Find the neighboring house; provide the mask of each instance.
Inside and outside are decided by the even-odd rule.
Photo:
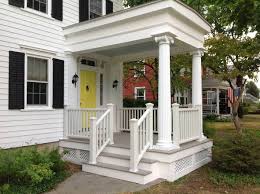
[[[143,184],[161,178],[173,181],[211,161],[211,153],[212,141],[203,136],[202,119],[202,94],[201,59],[204,40],[204,36],[210,32],[210,25],[195,11],[180,1],[170,0],[156,1],[132,8],[123,10],[123,1],[114,0],[1,0],[0,6],[0,148],[11,148],[39,144],[58,142],[60,149],[66,150],[64,159],[82,165],[82,170],[88,172]],[[136,60],[148,56],[159,57],[158,108],[153,108],[153,104],[147,104],[146,108],[123,108],[123,62]],[[192,106],[188,108],[180,108],[178,104],[171,105],[170,82],[170,56],[178,53],[192,53]],[[143,98],[139,91],[138,98]]]
[[[129,71],[128,70],[128,74],[124,75],[124,83],[123,94],[124,98],[129,99],[134,99],[152,101],[156,101],[157,95],[157,85],[158,85],[155,79],[154,71],[150,66],[146,65],[145,64],[141,75],[137,75],[137,72],[140,72],[134,70],[135,67]],[[177,92],[172,100],[173,103],[176,102],[182,105],[186,105],[191,103],[191,95],[190,90],[186,90],[182,92]],[[152,89],[151,85],[152,83],[153,87]]]

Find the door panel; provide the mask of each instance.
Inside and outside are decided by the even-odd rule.
[[[83,108],[96,108],[96,72],[81,70],[80,75],[80,107]]]

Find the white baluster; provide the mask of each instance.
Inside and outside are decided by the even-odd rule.
[[[114,144],[113,133],[115,125],[114,124],[114,116],[115,108],[114,104],[109,104],[107,105],[109,110],[110,110],[110,120],[109,124],[110,124],[109,128],[109,132],[110,144]]]
[[[96,160],[97,146],[96,148],[97,144],[97,132],[96,121],[97,121],[96,117],[91,117],[90,120],[90,129],[91,127],[90,134],[90,158],[89,163],[94,164],[96,164]]]
[[[172,105],[173,119],[174,123],[173,121],[173,144],[175,148],[179,148],[180,146],[179,147],[180,139],[180,126],[179,124],[181,116],[180,118],[179,113],[180,113],[179,108],[179,104],[176,103]]]

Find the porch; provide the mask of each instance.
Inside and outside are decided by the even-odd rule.
[[[64,112],[64,139],[59,143],[62,148],[69,151],[65,158],[76,158],[84,171],[144,184],[158,178],[162,178],[173,181],[210,161],[212,142],[203,135],[202,118],[202,79],[201,58],[203,54],[204,37],[210,30],[209,24],[196,12],[179,1],[166,0],[164,1],[156,1],[112,14],[90,21],[84,22],[64,28],[69,59],[69,76],[80,74],[82,70],[88,69],[97,73],[91,81],[85,82],[81,75],[79,79],[80,89],[75,82],[67,87],[68,99],[67,107]],[[145,108],[124,108],[122,99],[123,75],[122,64],[127,61],[143,59],[147,57],[155,57],[159,58],[158,109],[149,102]],[[182,108],[177,104],[171,103],[170,56],[183,53],[190,53],[192,60],[192,105],[188,108]],[[86,63],[86,58],[98,63],[91,63]],[[97,80],[96,87],[91,84]],[[82,107],[83,103],[89,106]]]

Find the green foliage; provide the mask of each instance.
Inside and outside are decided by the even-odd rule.
[[[216,121],[218,117],[218,115],[214,114],[208,114],[210,115],[206,115],[204,118],[205,121]]]
[[[153,103],[156,108],[158,106],[158,102],[156,101],[147,101],[135,99],[124,98],[126,99],[123,99],[123,107],[146,107],[146,105],[144,104],[149,103]]]
[[[213,156],[213,168],[223,172],[228,172],[232,173],[245,174],[260,175],[260,134],[256,131],[252,131],[248,130],[243,134],[239,134],[231,136],[227,136],[226,138],[217,139],[214,141]]]
[[[216,134],[216,130],[213,128],[211,128],[209,127],[207,122],[205,120],[203,123],[203,132],[205,136],[209,138],[213,138],[215,135]]]
[[[34,147],[32,148],[23,148],[8,150],[0,150],[0,193],[41,193],[45,191],[54,186],[57,182],[57,180],[63,180],[67,175],[65,168],[65,162],[62,160],[58,150],[50,150],[39,151]]]
[[[241,186],[245,186],[260,185],[260,176],[258,175],[236,174],[238,173],[223,172],[213,169],[209,169],[210,180],[215,184],[221,186],[225,186],[227,185],[233,187]]]
[[[246,92],[252,95],[257,98],[259,98],[259,94],[260,92],[258,88],[255,83],[256,82],[251,81],[247,83],[246,86],[246,90],[247,88]]]

